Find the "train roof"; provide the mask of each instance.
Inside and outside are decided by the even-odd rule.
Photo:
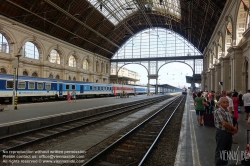
[[[102,85],[110,85],[112,84],[105,83],[101,83],[87,82],[80,81],[68,80],[56,80],[60,83],[66,83],[70,84],[74,83],[79,84],[77,83],[82,84],[87,84],[90,85],[88,84]]]
[[[28,76],[18,75],[18,79],[20,80],[31,81],[38,81],[57,82],[57,81],[56,79],[48,78],[36,77],[32,76]],[[14,80],[13,79],[13,75],[9,74],[4,74],[0,73],[0,79]]]

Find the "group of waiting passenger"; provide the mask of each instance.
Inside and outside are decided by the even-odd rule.
[[[228,161],[222,159],[220,155],[223,151],[228,151],[227,152],[231,151],[232,143],[238,144],[237,143],[232,136],[238,132],[238,113],[244,110],[246,115],[246,121],[249,117],[250,107],[250,90],[248,90],[246,94],[242,95],[242,92],[237,93],[236,91],[230,92],[232,91],[213,92],[215,91],[207,92],[208,91],[203,92],[201,91],[197,93],[193,91],[193,98],[197,116],[198,126],[202,126],[204,121],[203,120],[203,112],[209,113],[207,112],[213,113],[214,126],[216,127],[216,134],[215,139],[216,139],[215,162],[215,166],[227,165]]]

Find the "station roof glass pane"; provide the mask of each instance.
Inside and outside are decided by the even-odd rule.
[[[168,0],[162,1],[161,5],[159,0],[138,1],[132,0],[87,0],[101,13],[111,22],[115,25],[124,20],[125,18],[143,8],[148,8],[152,10],[154,12],[158,12],[164,15],[170,14],[180,19],[180,4],[179,0]]]

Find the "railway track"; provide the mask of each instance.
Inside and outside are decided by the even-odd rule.
[[[185,97],[181,96],[167,105],[163,108],[159,109],[158,111],[148,118],[114,142],[109,146],[93,157],[81,166],[107,165],[127,165],[125,166],[134,165],[142,165],[146,159],[149,155],[163,131],[166,127]]]
[[[146,107],[169,98],[169,96],[161,96],[163,97],[153,98],[151,99],[146,102],[144,101],[140,101],[132,105],[129,105],[111,110],[107,111],[97,114],[82,118],[80,118],[73,120],[54,125],[52,125],[37,129],[11,135],[5,137],[1,137],[0,140],[0,155],[2,155],[4,150],[5,151],[16,150],[20,150],[21,148],[26,147],[33,144],[65,134],[70,132],[102,121],[117,116]]]

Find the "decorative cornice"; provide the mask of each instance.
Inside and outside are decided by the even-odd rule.
[[[217,68],[221,67],[221,63],[218,63],[213,65],[215,66],[213,67]]]
[[[237,51],[240,52],[242,51],[242,48],[238,46],[231,46],[233,47],[229,47],[227,51],[231,54],[232,53]]]

